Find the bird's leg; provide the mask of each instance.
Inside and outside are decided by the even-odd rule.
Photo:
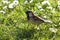
[[[40,29],[38,24],[34,24],[33,28],[39,30]]]
[[[37,27],[37,24],[34,24],[34,29],[37,29],[38,25]]]

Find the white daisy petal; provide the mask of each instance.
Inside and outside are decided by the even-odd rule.
[[[3,0],[1,1],[5,4],[9,4],[10,2],[7,0]]]
[[[37,26],[37,30],[40,30],[39,26],[38,28]]]
[[[5,13],[3,10],[0,10],[0,13],[6,14]]]
[[[13,3],[14,5],[18,5],[19,4],[18,0],[14,0]]]
[[[60,0],[58,2],[58,8],[60,8]]]
[[[48,4],[50,7],[50,3],[46,0],[42,2],[42,5]]]
[[[38,6],[38,8],[40,11],[44,11],[45,10],[41,7],[43,6]]]
[[[47,16],[44,16],[44,18],[47,18]]]
[[[55,13],[55,8],[53,8],[52,13]]]
[[[34,1],[32,0],[29,2],[32,3]]]
[[[28,3],[28,1],[27,0],[23,3],[24,5]]]
[[[12,2],[10,5],[9,3],[9,8],[14,8],[14,4]]]
[[[52,7],[50,6],[45,8],[50,9],[52,10]]]
[[[57,29],[53,28],[49,28],[50,31],[56,33],[57,31]]]
[[[6,10],[7,8],[7,6],[4,6],[3,9]]]

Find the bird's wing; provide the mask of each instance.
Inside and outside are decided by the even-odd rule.
[[[47,23],[54,23],[52,21],[43,19],[43,18],[37,16],[37,18],[35,15],[35,20],[39,19],[39,20],[44,22]]]
[[[44,22],[44,20],[43,19],[36,16],[34,16],[34,20],[40,22]]]

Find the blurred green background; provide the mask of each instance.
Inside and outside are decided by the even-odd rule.
[[[19,4],[13,8],[10,9],[9,7],[5,10],[3,10],[4,5],[5,6],[9,6],[9,4],[13,2],[15,0],[7,0],[11,2],[8,4],[6,4],[2,3],[2,0],[0,0],[0,4],[2,4],[2,6],[0,6],[0,10],[2,10],[6,12],[7,13],[0,13],[0,40],[60,40],[60,9],[56,7],[58,6],[58,0],[48,0],[51,5],[49,6],[52,6],[52,10],[50,9],[45,8],[50,5],[46,4],[42,5],[42,2],[45,0],[32,0],[34,1],[30,3],[31,0],[27,0],[29,1],[25,3],[26,0],[18,0]],[[26,17],[26,13],[25,15],[26,10],[31,10],[36,13],[34,14],[36,15],[43,18],[46,17],[46,19],[48,19],[55,23],[56,24],[46,24],[44,23],[39,25],[40,29],[36,29],[32,28],[33,26],[33,24],[28,22],[27,18]],[[52,28],[50,27],[57,29],[57,31],[56,32],[52,32],[48,29],[50,28]],[[41,11],[38,9],[38,6],[41,6],[43,6],[41,7],[45,10],[43,11]],[[54,8],[56,9],[54,10],[56,11],[52,12]],[[39,5],[37,6],[35,5]]]

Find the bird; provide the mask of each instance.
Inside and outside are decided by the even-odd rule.
[[[49,20],[46,20],[42,18],[35,15],[34,14],[31,10],[27,10],[26,12],[27,18],[27,20],[31,22],[36,25],[38,25],[42,23],[53,23]]]

